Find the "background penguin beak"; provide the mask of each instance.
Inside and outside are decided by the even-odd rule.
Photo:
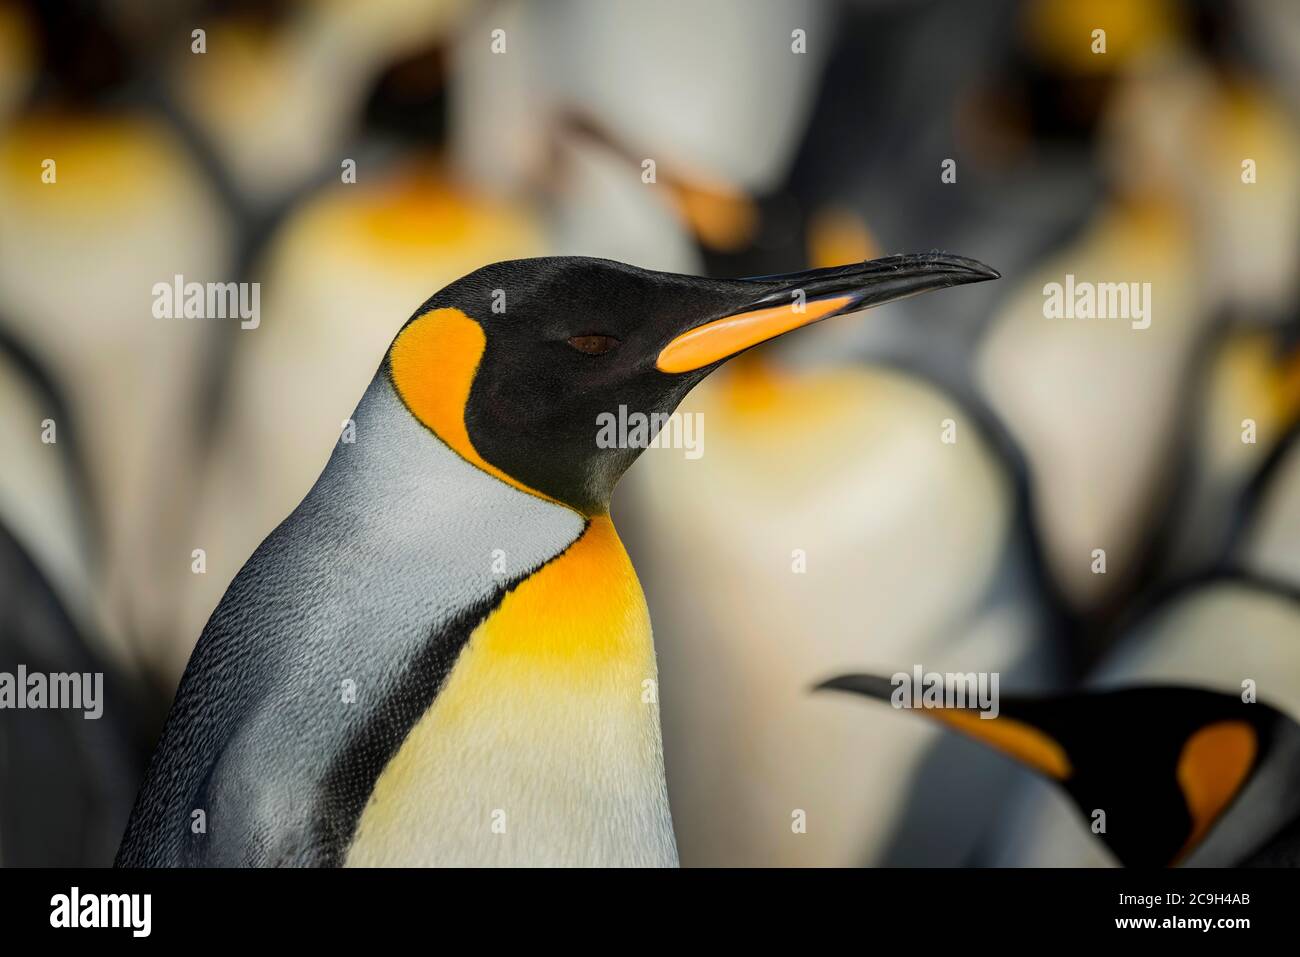
[[[845,674],[824,681],[814,686],[812,691],[836,690],[854,693],[888,702],[893,692],[893,686],[889,678],[883,676],[864,674]]]
[[[1051,779],[1063,781],[1071,777],[1074,772],[1064,746],[1049,732],[1026,719],[1011,716],[1022,709],[1019,701],[1002,698],[999,704],[999,711],[993,719],[983,718],[975,708],[928,707],[920,709],[919,714],[944,725],[1012,758]],[[882,675],[846,674],[822,682],[810,689],[816,691],[831,690],[851,693],[891,703],[896,687],[891,679]]]
[[[688,330],[674,338],[660,352],[655,366],[664,373],[685,373],[727,359],[751,347],[814,322],[946,287],[1000,278],[999,272],[971,258],[938,254],[895,255],[862,263],[752,279],[760,295],[739,311]]]

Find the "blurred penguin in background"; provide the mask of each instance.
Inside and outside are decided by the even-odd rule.
[[[1206,34],[1205,9],[1194,8],[1199,18],[1184,24],[1186,40],[1132,66],[1108,114],[1106,147],[1118,189],[1107,213],[1109,235],[1061,256],[1051,271],[1105,279],[1150,279],[1154,293],[1150,328],[1104,329],[1105,321],[1021,324],[984,354],[989,382],[1003,383],[994,400],[1019,387],[1020,402],[1005,402],[1008,419],[1023,429],[1035,418],[1044,479],[1078,484],[1043,495],[1059,500],[1056,519],[1044,511],[1047,536],[1075,535],[1075,559],[1088,538],[1121,543],[1129,581],[1094,585],[1101,607],[1093,647],[1100,656],[1083,683],[1088,690],[1174,685],[1216,691],[1229,700],[1268,703],[1291,730],[1300,712],[1296,634],[1300,632],[1300,562],[1296,561],[1300,474],[1293,451],[1300,407],[1300,365],[1294,330],[1300,212],[1294,176],[1259,177],[1258,170],[1295,167],[1297,118],[1269,93],[1243,50],[1220,41],[1240,35],[1234,25],[1219,22]],[[1293,759],[1272,754],[1236,785],[1222,760],[1216,780],[1230,802],[1202,843],[1180,859],[1190,865],[1295,864],[1300,796],[1285,775]],[[1057,790],[1040,777],[1025,776],[975,860],[992,865],[1106,865],[1122,861]],[[1120,780],[1113,798],[1132,807],[1154,798],[1147,783]],[[1044,369],[1039,387],[1027,393],[1021,363]],[[1086,590],[1087,577],[1076,560],[1072,577],[1076,599]],[[1073,381],[1075,387],[1058,407],[1042,400]],[[1127,516],[1106,513],[1127,500]],[[1029,332],[1036,327],[1044,337],[1037,348]],[[1121,441],[1119,429],[1142,430]]]
[[[974,774],[988,763],[979,751],[887,714],[848,721],[851,702],[807,696],[808,686],[861,655],[879,661],[947,655],[971,668],[1002,670],[1040,688],[1060,680],[1060,648],[1040,639],[1055,614],[1027,518],[1028,492],[1020,454],[970,387],[961,344],[975,334],[992,298],[982,289],[973,308],[939,296],[931,305],[898,304],[806,343],[753,352],[688,398],[682,414],[703,416],[705,442],[698,460],[668,449],[652,452],[629,485],[634,496],[629,546],[646,572],[647,595],[659,623],[666,753],[684,864],[959,863],[969,854],[1005,783],[1005,774]],[[734,251],[702,245],[713,269],[762,273],[775,252],[804,256],[810,264],[870,257],[906,241],[944,248],[959,236],[1018,261],[1060,236],[1075,205],[1053,218],[1022,202],[991,239],[974,228],[984,213],[979,197],[999,174],[992,158],[984,173],[964,164],[955,184],[944,183],[942,158],[958,155],[955,92],[982,81],[1007,44],[984,20],[955,5],[928,5],[923,12],[863,4],[845,13],[832,34],[809,35],[831,55],[817,100],[789,167],[763,186],[754,241]],[[901,50],[952,31],[973,39],[976,52],[943,63],[948,82],[901,82],[897,75],[920,66],[866,52]],[[959,784],[970,798],[959,811],[926,798]],[[802,69],[800,56],[770,63],[772,71]],[[904,103],[866,93],[896,86]],[[1090,193],[1085,180],[1070,195],[1076,204]],[[700,487],[715,489],[706,509]]]
[[[793,34],[818,33],[829,17],[818,4],[727,2],[701,5],[677,1],[650,8],[634,4],[567,0],[546,7],[506,2],[470,22],[456,50],[458,85],[453,92],[458,162],[479,181],[514,190],[530,184],[544,196],[551,244],[556,253],[621,256],[663,270],[698,270],[701,260],[697,237],[707,246],[726,247],[746,242],[753,224],[752,194],[764,192],[789,162],[825,55],[823,46],[792,54]],[[729,69],[706,84],[699,83],[699,64],[726,61]],[[799,70],[780,69],[787,59],[798,60]]]
[[[1266,502],[1278,488],[1290,488],[1300,475],[1286,476],[1290,450],[1300,429],[1300,350],[1283,328],[1271,328],[1248,322],[1226,321],[1202,350],[1179,456],[1180,483],[1164,507],[1147,572],[1153,586],[1169,585],[1226,565],[1239,566],[1238,552],[1243,536],[1278,543],[1294,540],[1295,522],[1286,517],[1285,504],[1274,511]],[[1288,578],[1284,571],[1274,569],[1275,577]],[[1265,545],[1264,553],[1274,553],[1273,545]]]
[[[274,0],[267,2],[199,3],[191,19],[203,31],[204,54],[195,57],[189,48],[176,49],[166,64],[174,98],[185,117],[195,124],[243,202],[256,209],[273,205],[319,178],[323,170],[338,171],[340,150],[356,136],[355,120],[381,73],[391,64],[444,35],[470,5],[466,0],[375,0],[362,4],[312,2],[308,0]]]
[[[1006,4],[986,19],[943,3],[903,13],[865,6],[838,33],[904,52],[957,33],[972,40],[943,64],[949,83],[902,83],[903,100],[849,97],[857,122],[836,121],[833,84],[854,73],[828,69],[825,95],[778,202],[758,203],[759,210],[793,204],[803,216],[810,262],[829,244],[961,243],[1025,279],[1018,294],[987,286],[974,295],[897,304],[866,321],[755,354],[698,392],[685,408],[720,424],[701,462],[652,454],[634,486],[659,499],[646,522],[656,528],[714,527],[709,554],[654,554],[665,579],[712,579],[711,607],[681,608],[680,589],[647,574],[650,602],[664,588],[659,621],[675,622],[662,642],[666,738],[678,782],[703,782],[677,817],[685,862],[698,845],[722,862],[800,852],[805,862],[957,863],[972,851],[997,801],[929,802],[958,780],[1008,780],[978,749],[879,715],[875,747],[900,746],[900,769],[922,739],[937,743],[933,759],[887,781],[854,782],[863,804],[858,830],[834,817],[822,840],[790,833],[784,817],[800,806],[790,793],[755,812],[773,782],[788,774],[791,792],[844,795],[853,759],[827,759],[839,735],[864,735],[868,728],[795,732],[798,719],[770,714],[770,687],[799,666],[761,649],[754,634],[784,635],[868,607],[876,628],[856,627],[863,654],[904,650],[910,661],[964,647],[978,650],[952,667],[999,671],[1032,688],[1053,688],[1105,648],[1111,620],[1150,573],[1148,556],[1183,441],[1186,390],[1225,298],[1257,313],[1286,298],[1289,273],[1276,260],[1260,268],[1267,281],[1231,278],[1254,264],[1224,263],[1207,241],[1221,209],[1191,185],[1220,167],[1219,153],[1200,151],[1203,173],[1179,169],[1161,130],[1189,126],[1195,109],[1141,121],[1141,89],[1195,71],[1187,21],[1169,4],[1104,5],[1110,56],[1095,57],[1080,37],[1078,10],[1061,3]],[[939,537],[922,575],[899,573],[887,600],[862,601],[863,556],[921,553],[927,538],[913,533],[894,546],[823,503],[857,501],[872,512],[897,499],[862,481],[846,500],[846,455],[870,467],[868,453],[839,438],[854,431],[832,426],[821,449],[807,427],[764,422],[763,409],[791,408],[790,388],[820,382],[825,405],[862,410],[858,434],[927,435],[945,420],[986,443],[998,476],[984,488],[964,480],[979,469],[956,459],[942,499],[1013,503],[1003,526],[986,506],[983,538],[1002,574],[986,579],[988,555],[971,556]],[[822,526],[842,550],[820,549],[845,578],[801,603],[792,594],[784,567],[763,585],[754,565],[775,548],[744,518],[746,494],[801,466],[834,482],[836,491],[800,498],[825,516],[791,518],[805,534]],[[1046,322],[1042,289],[1071,271],[1080,279],[1110,279],[1117,269],[1151,284],[1165,327],[1116,330],[1097,320]],[[768,715],[738,720],[729,744],[714,748],[697,729],[710,719],[707,702],[674,730],[673,679],[694,689],[684,700],[708,702],[706,688],[729,688],[738,700],[762,701]],[[675,496],[654,470],[720,474],[735,514],[714,508],[682,518],[691,496]],[[736,648],[683,640],[693,657],[717,650],[718,661],[673,668],[674,636],[700,626],[737,631]],[[900,367],[888,376],[859,368],[830,382],[826,358],[844,354],[857,330],[855,354]],[[904,611],[929,602],[948,611],[953,630],[909,626]],[[1292,206],[1284,185],[1250,208],[1273,210],[1269,234],[1285,230]],[[949,414],[891,387],[910,378],[937,388]],[[1250,120],[1264,145],[1285,153],[1283,127]],[[917,581],[962,583],[921,599],[902,589]],[[937,498],[913,478],[899,481],[922,509]],[[980,606],[1004,616],[982,649]],[[1179,132],[1185,153],[1214,133],[1196,127]],[[725,791],[691,834],[691,806],[706,806],[719,787]],[[1107,542],[1108,577],[1093,574],[1093,548]],[[820,129],[846,131],[838,149],[819,148]],[[778,352],[800,359],[797,376],[767,360]],[[848,639],[819,662],[831,668],[855,645]],[[725,417],[739,408],[753,414],[749,433]],[[723,462],[746,434],[752,435],[748,457]],[[745,675],[768,657],[776,663],[763,681]],[[893,83],[909,64],[896,61],[876,83]],[[884,379],[856,397],[845,383]],[[785,738],[781,754],[754,727]],[[952,183],[940,177],[946,157],[955,157]],[[856,743],[867,767],[882,756]],[[818,702],[793,708],[835,710],[840,702]],[[1147,109],[1176,97],[1162,87]],[[939,460],[923,471],[926,479],[943,475]],[[1121,463],[1106,453],[1119,442],[1126,450]],[[922,514],[898,527],[926,528]],[[1246,116],[1279,116],[1257,105]],[[1117,428],[1132,430],[1133,441],[1116,439]]]
[[[179,527],[193,506],[197,401],[194,385],[204,352],[216,337],[235,331],[230,323],[156,316],[155,287],[179,277],[202,282],[220,277],[225,237],[222,212],[183,142],[137,96],[144,82],[135,73],[136,58],[104,6],[87,2],[55,2],[31,7],[40,79],[20,112],[0,132],[0,313],[14,337],[25,344],[63,388],[84,449],[88,502],[102,521],[100,562],[94,567],[89,607],[120,659],[139,646],[142,655],[172,640],[168,594],[158,586],[191,560]]]
[[[1203,60],[1194,82],[1180,81],[1176,72],[1142,90],[1129,108],[1147,114],[1141,121],[1156,131],[1163,167],[1176,176],[1193,212],[1194,231],[1214,313],[1212,328],[1203,339],[1181,401],[1184,411],[1173,459],[1179,477],[1155,518],[1160,525],[1147,565],[1165,584],[1229,561],[1235,536],[1252,517],[1258,492],[1296,429],[1300,406],[1300,314],[1294,302],[1300,283],[1300,181],[1276,171],[1295,168],[1300,148],[1300,112],[1276,83],[1276,66],[1268,56],[1269,46],[1257,34],[1259,8],[1199,5],[1195,25]],[[1278,16],[1277,29],[1284,37],[1291,18]]]
[[[1293,425],[1283,441],[1277,446],[1249,491],[1249,499],[1256,501],[1255,518],[1244,527],[1239,538],[1237,553],[1239,565],[1262,577],[1286,583],[1300,589],[1300,429]]]
[[[1295,137],[1290,121],[1263,93],[1206,57],[1187,8],[1150,2],[1113,10],[1107,57],[1079,58],[1079,69],[1121,68],[1105,110],[1099,147],[1108,175],[1107,197],[1075,241],[1027,273],[999,313],[978,357],[980,383],[1029,455],[1040,496],[1040,520],[1054,574],[1075,610],[1100,627],[1144,587],[1160,554],[1152,543],[1174,526],[1190,540],[1197,530],[1191,516],[1168,517],[1169,503],[1198,501],[1205,512],[1207,475],[1187,467],[1206,369],[1251,366],[1252,389],[1261,393],[1283,357],[1261,362],[1257,346],[1222,331],[1225,323],[1274,325],[1296,279],[1294,245],[1300,238],[1300,207],[1293,177],[1274,177],[1269,185],[1252,182],[1242,156],[1267,156],[1267,166],[1293,166]],[[1071,19],[1064,4],[1042,3],[1035,8],[1035,33],[1044,47],[1074,50],[1058,38]],[[1121,315],[1101,315],[1078,305],[1093,292],[1100,312],[1107,289],[1120,289],[1130,303]],[[1257,417],[1274,419],[1272,401]]]
[[[91,603],[95,526],[86,509],[87,478],[74,421],[60,389],[39,362],[0,324],[0,445],[5,451],[5,466],[0,471],[0,672],[8,683],[0,739],[0,866],[104,866],[110,863],[131,806],[151,733],[150,697],[137,670],[123,666],[104,645]],[[80,708],[17,708],[20,694],[25,704],[29,686],[22,676],[39,675],[48,688],[55,676],[70,676],[78,684]]]
[[[21,106],[37,82],[38,53],[36,25],[27,5],[19,0],[3,0],[0,4],[0,129],[4,126]]]
[[[236,341],[211,463],[190,532],[195,545],[206,550],[209,573],[185,592],[177,632],[188,637],[173,647],[168,666],[177,672],[225,587],[262,537],[290,512],[338,442],[356,442],[351,406],[394,334],[391,317],[407,314],[431,286],[444,284],[486,262],[538,255],[545,250],[542,225],[529,209],[474,187],[461,176],[446,153],[448,62],[444,35],[393,57],[361,101],[351,146],[335,154],[333,176],[303,196],[283,218],[252,270],[266,288],[263,325]]]
[[[138,642],[160,549],[166,549],[167,504],[183,501],[166,483],[185,471],[187,384],[164,374],[170,366],[183,373],[199,340],[147,328],[152,282],[173,270],[161,261],[177,251],[184,269],[205,259],[210,240],[169,216],[208,209],[201,184],[174,138],[142,109],[129,107],[132,56],[110,20],[91,4],[0,4],[0,340],[0,445],[6,450],[0,476],[0,670],[16,683],[22,674],[50,683],[66,675],[95,697],[78,708],[17,708],[8,701],[0,731],[0,866],[102,866],[111,862],[163,704],[147,685],[148,662]]]

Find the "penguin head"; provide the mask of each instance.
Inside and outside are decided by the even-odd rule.
[[[1265,703],[1245,703],[1240,697],[1192,687],[1150,686],[1037,698],[1001,696],[995,717],[987,719],[974,709],[930,707],[917,711],[1010,757],[1064,788],[1091,828],[1125,866],[1167,867],[1184,861],[1203,841],[1274,752],[1290,719]],[[889,678],[869,675],[843,675],[817,686],[890,701],[895,689]]]
[[[386,372],[409,411],[464,458],[513,485],[591,515],[606,512],[614,485],[643,449],[644,442],[610,443],[599,438],[606,415],[662,423],[693,386],[728,359],[756,345],[819,320],[943,287],[998,278],[995,270],[963,257],[930,254],[892,257],[857,264],[779,276],[732,280],[655,272],[607,260],[578,257],[539,258],[495,263],[464,277],[430,298],[395,337],[385,362]]]

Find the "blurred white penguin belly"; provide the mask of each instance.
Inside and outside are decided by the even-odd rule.
[[[473,633],[440,692],[381,775],[361,817],[346,860],[349,866],[476,866],[487,865],[676,866],[677,858],[666,794],[656,687],[656,667],[648,613],[639,583],[609,518],[601,516],[562,554],[517,585]]]

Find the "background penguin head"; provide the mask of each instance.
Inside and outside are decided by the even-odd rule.
[[[963,257],[930,254],[892,257],[850,265],[757,279],[721,280],[649,271],[611,261],[576,257],[543,258],[496,263],[468,275],[432,297],[400,331],[388,353],[387,372],[409,411],[460,454],[513,484],[591,514],[606,512],[614,485],[645,445],[597,442],[601,416],[667,416],[694,385],[727,359],[755,345],[818,320],[949,286],[998,278],[995,270]]]
[[[1125,866],[1169,866],[1186,862],[1217,825],[1239,804],[1243,813],[1258,814],[1259,807],[1246,808],[1242,798],[1248,787],[1260,781],[1264,767],[1289,762],[1295,723],[1270,706],[1194,687],[1153,686],[1038,698],[1001,697],[996,718],[984,719],[973,709],[931,707],[918,711],[1016,760],[1057,783],[1068,793],[1096,834]],[[818,686],[889,700],[895,689],[889,678],[867,675],[844,675]],[[1294,804],[1297,796],[1271,793],[1267,800],[1277,814]]]

